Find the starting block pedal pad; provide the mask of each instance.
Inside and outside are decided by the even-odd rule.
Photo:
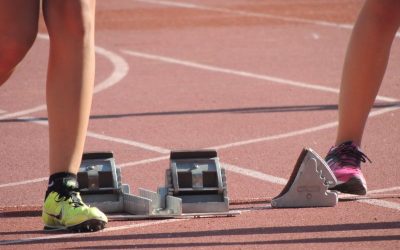
[[[328,190],[337,184],[337,180],[327,164],[316,152],[309,148],[305,148],[300,155],[293,171],[286,185],[280,194],[271,200],[271,206],[275,208],[289,208],[312,207],[332,207],[336,205],[338,201],[338,196],[336,192]]]
[[[204,213],[229,212],[229,200],[227,196],[227,191],[225,171],[221,168],[216,150],[199,150],[197,151],[172,151],[170,154],[170,167],[166,172],[166,186],[168,189],[168,195],[182,199],[182,213]]]

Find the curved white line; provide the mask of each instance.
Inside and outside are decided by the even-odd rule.
[[[111,74],[104,80],[98,84],[95,85],[94,90],[94,94],[105,90],[111,87],[121,81],[127,74],[129,70],[129,66],[127,62],[120,56],[112,52],[100,47],[96,46],[95,51],[96,53],[105,57],[111,62],[114,68]],[[8,119],[10,118],[22,116],[35,113],[41,111],[46,110],[46,105],[42,104],[32,108],[11,113],[7,113],[0,116],[0,120]],[[48,34],[43,34],[39,33],[37,37],[45,40],[49,40]]]

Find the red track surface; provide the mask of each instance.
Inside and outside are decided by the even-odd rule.
[[[106,80],[114,85],[95,94],[90,129],[94,134],[87,138],[86,151],[114,150],[118,164],[124,164],[163,156],[170,149],[217,147],[222,162],[281,178],[287,179],[302,148],[307,146],[324,155],[333,142],[336,129],[334,124],[325,129],[306,130],[336,121],[337,93],[285,84],[292,81],[338,89],[344,55],[350,32],[349,26],[339,27],[334,24],[353,24],[362,1],[347,1],[290,0],[286,1],[209,0],[193,1],[163,1],[108,0],[98,1],[97,24],[97,43],[98,47],[96,85],[104,86]],[[45,110],[5,117],[44,104],[44,86],[48,40],[40,38],[12,78],[0,91],[0,155],[3,173],[0,177],[0,207],[17,206],[14,212],[0,210],[0,243],[2,249],[25,249],[30,248],[53,249],[118,249],[133,248],[260,249],[269,248],[318,249],[322,248],[335,249],[400,249],[400,199],[377,200],[375,204],[356,202],[341,202],[334,208],[288,209],[270,209],[269,204],[232,207],[251,210],[237,217],[229,218],[127,222],[110,222],[106,231],[90,234],[44,233],[38,211],[22,207],[26,205],[40,206],[46,185],[48,144],[46,126],[16,119],[22,116],[45,118]],[[394,189],[383,193],[399,193],[400,114],[397,109],[370,118],[364,140],[364,150],[374,162],[363,168],[371,190]],[[281,191],[282,185],[228,171],[228,188],[231,199],[261,198],[275,196]],[[162,184],[167,160],[128,165],[122,169],[124,183],[128,183],[133,191],[140,187],[153,189]],[[400,65],[400,42],[396,39],[380,96],[400,98],[398,69]],[[101,140],[98,135],[107,135],[111,140]],[[144,143],[140,147],[132,145],[133,141]],[[381,107],[373,111],[386,111]],[[126,51],[136,52],[135,57]],[[231,143],[248,141],[237,145]],[[116,139],[124,139],[128,144]]]

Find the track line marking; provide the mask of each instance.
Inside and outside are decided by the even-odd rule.
[[[256,138],[248,140],[235,142],[221,145],[213,147],[212,148],[217,150],[219,149],[223,149],[235,147],[252,144],[269,141],[274,140],[287,138],[291,137],[298,136],[323,130],[333,128],[337,126],[338,122],[336,121],[334,122],[326,123],[321,125],[304,129],[289,132],[275,135],[272,135],[264,137]],[[400,107],[391,107],[389,108],[385,108],[381,110],[374,111],[369,114],[369,117],[372,117],[377,116],[382,114],[400,109]]]
[[[259,74],[243,71],[225,68],[194,62],[192,61],[182,60],[175,58],[145,53],[136,51],[128,50],[121,50],[122,53],[132,56],[146,59],[159,61],[167,63],[180,65],[182,66],[204,70],[212,72],[225,73],[223,74],[234,75],[249,78],[268,81],[269,82],[277,84],[292,86],[300,88],[303,88],[338,94],[340,89],[328,87],[320,85],[290,80],[277,77]],[[378,96],[377,95],[376,100],[391,102],[399,101],[398,100],[390,97]]]
[[[87,131],[87,135],[85,136],[89,137],[94,138],[99,140],[108,141],[115,143],[123,144],[139,148],[146,150],[163,154],[166,154],[170,152],[170,150],[161,147],[155,146],[148,144],[123,138],[105,135],[89,131]],[[35,120],[35,117],[20,117],[15,119],[19,120],[34,123],[39,125],[48,126],[48,121],[39,120]]]
[[[104,135],[88,131],[86,136],[102,140],[109,141],[122,144],[128,145],[155,152],[163,154],[169,153],[171,151],[170,150],[163,148],[135,141],[121,138]]]
[[[64,238],[72,238],[86,236],[90,238],[91,236],[96,235],[107,232],[117,231],[129,229],[138,228],[163,224],[186,220],[187,219],[172,219],[170,220],[165,220],[146,222],[142,223],[132,224],[107,228],[101,231],[87,234],[76,234],[70,233],[53,235],[29,238],[17,240],[10,240],[0,241],[0,245],[9,245],[29,243],[34,242],[48,240]]]
[[[372,199],[368,200],[357,200],[357,202],[359,202],[364,203],[381,207],[383,207],[400,211],[400,203],[393,202],[389,201],[375,199]]]
[[[349,24],[344,24],[325,21],[319,20],[313,20],[301,18],[284,16],[269,14],[265,13],[261,13],[246,11],[234,10],[225,8],[215,7],[204,5],[188,3],[157,0],[132,0],[134,1],[167,6],[183,8],[194,9],[224,13],[250,17],[272,19],[279,20],[289,22],[301,23],[306,24],[329,27],[341,29],[352,30],[355,25]],[[396,32],[396,38],[400,38],[400,32]]]
[[[98,84],[95,85],[93,92],[94,94],[105,90],[106,89],[111,87],[121,81],[127,74],[129,70],[129,66],[127,62],[120,56],[112,52],[100,47],[96,46],[95,51],[96,53],[105,57],[110,61],[114,68],[111,74],[104,80]],[[46,105],[42,104],[32,108],[2,115],[0,115],[0,120],[8,119],[15,117],[23,116],[46,110]],[[39,33],[37,37],[45,40],[49,40],[48,34]]]
[[[400,187],[394,187],[390,188],[380,189],[368,191],[368,193],[372,194],[383,193],[387,192],[396,191],[400,190]]]
[[[257,138],[250,140],[236,142],[217,146],[212,147],[208,147],[208,149],[223,149],[246,145],[269,141],[286,138],[302,135],[309,133],[331,128],[336,126],[338,122],[332,122],[310,128],[294,131],[277,135],[273,135],[265,137]],[[124,163],[118,166],[122,167],[126,167],[139,165],[146,164],[163,160],[169,159],[168,155],[163,156],[152,158],[131,162]],[[105,137],[110,140],[117,143],[121,143],[121,141],[126,141],[126,144],[131,145],[136,147],[142,144],[138,142],[110,136]],[[393,111],[399,109],[399,107],[391,107],[371,112],[369,115],[371,117],[383,114],[387,112]],[[17,182],[5,184],[1,184],[0,187],[9,187],[32,183],[28,180],[26,181]],[[248,175],[253,177],[254,170],[249,169],[240,167],[242,170],[244,176],[247,170],[253,173]],[[47,121],[32,121],[35,123],[43,125],[47,125]],[[156,147],[165,153],[170,151],[167,149]],[[143,144],[148,148],[153,148],[154,146]],[[38,182],[37,179],[33,179],[32,182]],[[19,118],[22,119],[30,119],[28,118]],[[265,174],[260,172],[260,176],[261,175]],[[279,181],[276,183],[279,184]]]
[[[243,175],[257,179],[261,180],[265,182],[268,182],[281,185],[286,185],[286,184],[288,180],[283,178],[278,177],[263,173],[262,172],[249,169],[226,163],[221,163],[221,165],[227,170],[238,174]]]
[[[42,177],[38,178],[24,181],[15,182],[3,184],[0,184],[0,188],[9,187],[17,186],[20,185],[29,184],[45,181],[49,180],[48,179],[48,177]]]

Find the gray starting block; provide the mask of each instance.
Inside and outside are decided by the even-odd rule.
[[[170,168],[166,172],[166,185],[170,196],[176,197],[182,200],[182,209],[183,213],[200,213],[223,212],[229,212],[229,200],[227,196],[227,191],[226,178],[224,169],[220,165],[216,150],[204,150],[202,151],[174,151],[170,153]]]
[[[219,164],[218,158],[215,151],[182,151],[171,153],[170,169],[166,170],[166,186],[158,188],[157,192],[139,188],[139,195],[130,194],[129,185],[121,183],[121,171],[115,164],[114,155],[110,152],[84,153],[78,175],[78,182],[83,201],[89,205],[97,207],[105,213],[127,213],[124,219],[170,218],[175,218],[203,216],[231,216],[238,213],[229,212],[229,200],[227,196],[225,175]],[[116,219],[122,219],[119,214]],[[110,215],[108,219],[114,219]]]
[[[309,148],[305,148],[300,155],[289,180],[283,190],[277,197],[273,198],[271,203],[272,207],[277,208],[322,207],[331,207],[336,205],[338,201],[338,196],[336,192],[328,190],[337,184],[337,180],[327,164],[316,152]]]

